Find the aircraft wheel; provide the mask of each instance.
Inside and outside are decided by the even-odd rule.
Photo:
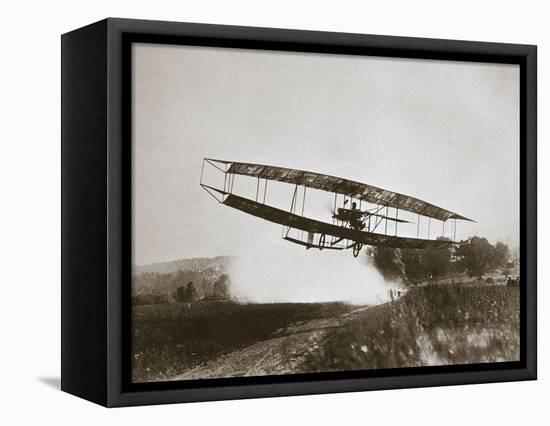
[[[357,258],[362,248],[363,244],[358,242],[355,242],[353,246],[353,256]]]
[[[319,249],[322,251],[325,245],[326,235],[322,233],[319,239]]]

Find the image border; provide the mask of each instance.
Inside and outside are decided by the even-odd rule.
[[[115,120],[109,124],[109,135],[120,139],[120,150],[110,146],[109,173],[110,200],[109,215],[119,215],[120,263],[111,259],[110,281],[117,275],[115,269],[120,267],[121,289],[110,285],[110,305],[108,366],[111,372],[109,376],[109,398],[114,405],[127,405],[289,395],[456,384],[535,379],[536,375],[536,48],[532,46],[394,37],[241,27],[128,20],[109,20],[109,63],[111,96],[108,107],[114,117],[121,117],[120,124]],[[131,383],[131,293],[132,267],[131,239],[132,230],[131,91],[131,43],[148,43],[339,54],[518,64],[520,68],[520,342],[520,361],[509,362],[332,372],[141,383]],[[119,173],[111,170],[119,159],[121,166]]]

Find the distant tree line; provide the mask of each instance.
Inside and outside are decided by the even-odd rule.
[[[440,278],[452,273],[465,273],[472,277],[480,277],[484,274],[497,268],[509,266],[510,252],[506,244],[499,242],[492,246],[486,238],[474,236],[456,245],[450,245],[446,248],[410,249],[399,249],[380,246],[368,248],[367,254],[377,268],[385,278],[393,280],[400,279],[412,283],[417,283],[428,280]],[[449,240],[441,236],[438,240]]]
[[[228,274],[214,275],[215,271],[209,270],[200,272],[180,271],[173,273],[149,273],[149,272],[138,274],[133,277],[133,302],[135,305],[144,304],[158,304],[178,302],[190,302],[200,300],[224,300],[230,298],[230,280]]]
[[[224,300],[229,298],[229,276],[223,273],[214,283],[210,292],[202,297],[202,299],[209,300]],[[194,283],[191,281],[185,285],[179,286],[173,296],[175,301],[179,303],[184,302],[192,302],[201,299]]]

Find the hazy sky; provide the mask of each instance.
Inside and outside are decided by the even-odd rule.
[[[475,224],[458,224],[458,237],[478,234],[516,244],[519,238],[519,67],[512,65],[488,64],[212,48],[138,44],[133,47],[133,135],[134,264],[143,264],[180,258],[223,255],[242,255],[254,250],[276,254],[279,247],[302,256],[304,250],[280,239],[281,227],[216,203],[199,185],[203,157],[262,163],[326,173],[371,184],[417,197],[477,220]]]

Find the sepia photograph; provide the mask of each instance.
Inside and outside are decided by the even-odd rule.
[[[144,43],[131,43],[132,276],[131,305],[131,382],[147,383],[520,361],[520,65],[510,64]]]

